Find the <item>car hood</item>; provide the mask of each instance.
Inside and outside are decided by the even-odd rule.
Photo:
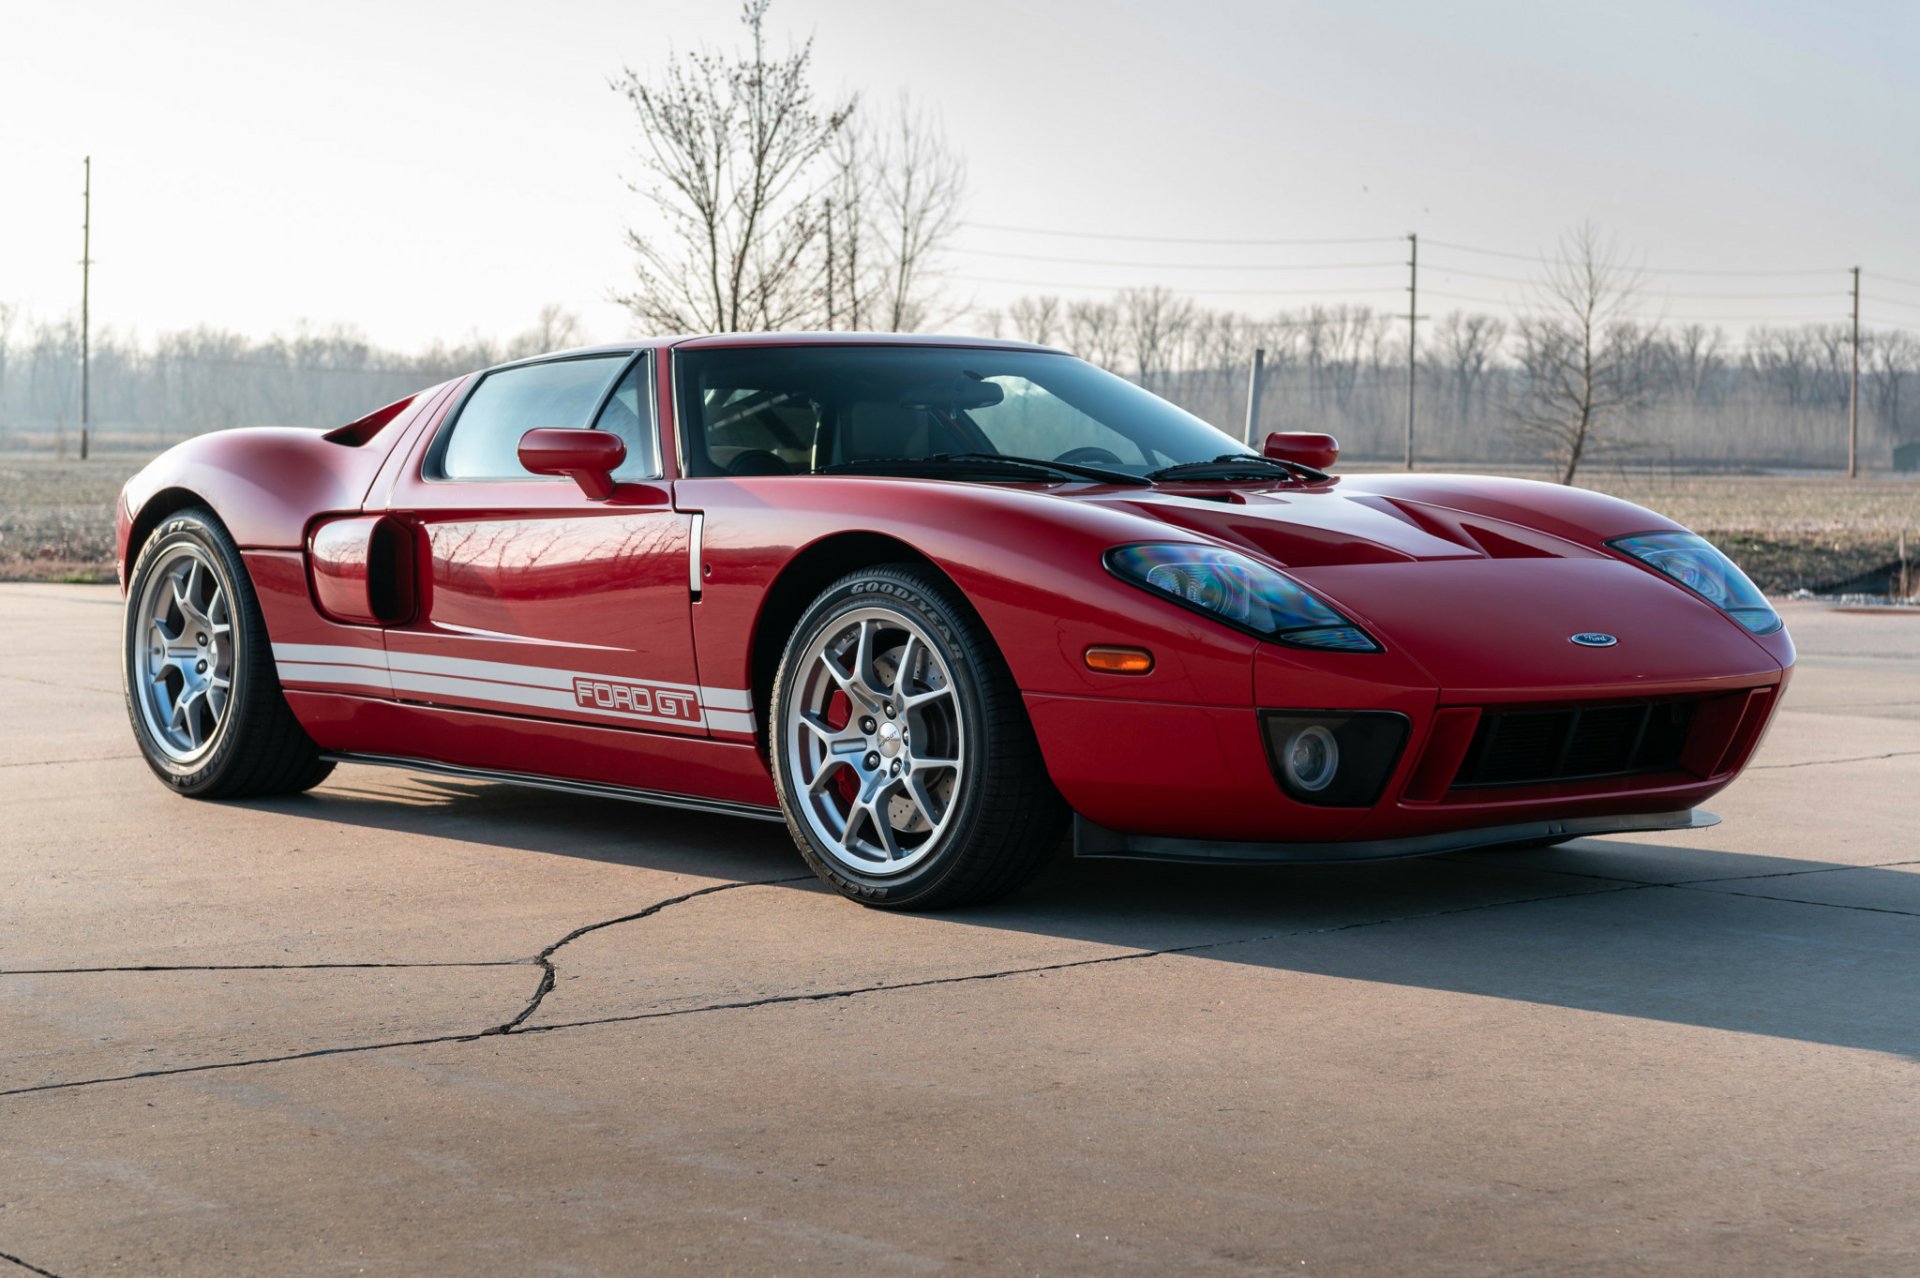
[[[1146,519],[1233,544],[1287,568],[1503,558],[1612,558],[1593,543],[1587,545],[1525,523],[1419,497],[1348,487],[1291,488],[1250,486],[1194,487],[1123,491],[1101,499]]]
[[[1736,622],[1684,588],[1603,548],[1605,540],[1629,533],[1678,526],[1652,512],[1599,494],[1517,481],[1452,480],[1442,484],[1369,476],[1367,486],[1130,491],[1116,500],[1155,522],[1231,544],[1276,563],[1426,671],[1441,689],[1462,693],[1550,686],[1572,695],[1585,688],[1617,696],[1624,685],[1656,688],[1752,677],[1780,670],[1780,664]],[[1604,648],[1575,644],[1573,634],[1608,634],[1617,642]]]

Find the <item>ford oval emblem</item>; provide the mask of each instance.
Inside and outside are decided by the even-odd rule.
[[[1570,641],[1576,645],[1594,648],[1601,648],[1615,646],[1618,641],[1615,636],[1601,632],[1581,632],[1570,636]]]

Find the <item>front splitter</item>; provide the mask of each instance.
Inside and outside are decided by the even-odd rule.
[[[1075,857],[1227,864],[1299,864],[1407,858],[1473,849],[1623,833],[1704,829],[1719,824],[1719,817],[1698,808],[1677,811],[1555,819],[1375,841],[1307,843],[1249,842],[1198,840],[1125,834],[1074,816],[1073,847]]]

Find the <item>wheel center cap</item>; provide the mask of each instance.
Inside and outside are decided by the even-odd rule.
[[[878,729],[877,736],[878,749],[884,755],[890,758],[898,755],[903,747],[900,730],[897,724],[885,721]]]

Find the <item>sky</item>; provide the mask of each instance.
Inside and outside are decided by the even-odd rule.
[[[1506,309],[1565,230],[1589,219],[1647,272],[1638,305],[1647,313],[1726,326],[1844,319],[1849,266],[1862,266],[1865,321],[1920,330],[1920,3],[1467,2],[776,0],[767,22],[775,43],[813,38],[817,89],[882,107],[903,92],[937,112],[968,169],[967,221],[945,263],[961,332],[1025,292],[1097,297],[1124,285],[1164,283],[1208,305],[1253,313],[1339,301],[1405,310],[1407,232],[1420,235],[1422,312]],[[526,329],[548,302],[577,313],[586,337],[612,341],[633,331],[610,297],[631,271],[622,229],[642,216],[632,117],[606,82],[626,65],[645,74],[695,47],[740,47],[746,35],[733,0],[337,1],[323,6],[262,0],[0,0],[0,300],[43,320],[78,311],[82,156],[94,157],[93,323],[141,336],[202,323],[262,335],[346,323],[399,350]]]

